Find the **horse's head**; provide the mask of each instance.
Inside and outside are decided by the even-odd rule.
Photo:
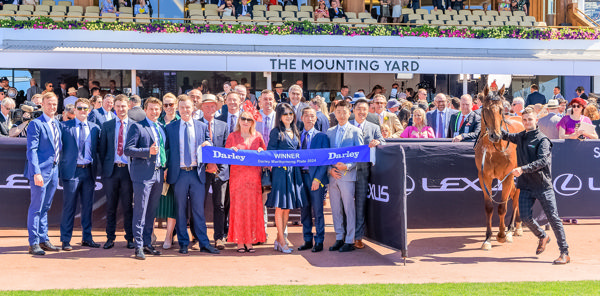
[[[503,115],[504,111],[503,103],[504,99],[503,95],[505,91],[505,87],[504,86],[497,92],[490,91],[486,85],[483,91],[482,109],[481,113],[482,117],[482,123],[486,130],[490,141],[495,143],[501,141],[501,130],[504,119]]]

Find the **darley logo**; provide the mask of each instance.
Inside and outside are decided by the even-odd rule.
[[[328,159],[330,160],[334,159],[349,158],[356,158],[359,156],[359,152],[349,152],[341,153],[329,152],[328,155]]]
[[[245,157],[246,156],[240,155],[236,155],[236,153],[232,152],[234,153],[227,154],[214,150],[213,153],[213,158],[219,159],[217,158],[228,159],[233,159],[241,161],[244,161]]]

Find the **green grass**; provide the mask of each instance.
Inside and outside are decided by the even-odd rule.
[[[7,295],[30,295],[34,294],[51,295],[173,295],[306,295],[314,296],[321,295],[431,295],[528,295],[559,295],[563,296],[572,295],[600,295],[600,281],[573,281],[569,282],[513,282],[491,283],[455,283],[433,284],[378,284],[356,285],[299,285],[222,287],[188,287],[184,288],[172,287],[150,288],[121,288],[99,289],[64,290],[25,291],[2,291],[0,294]]]

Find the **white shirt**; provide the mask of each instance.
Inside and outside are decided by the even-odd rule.
[[[196,155],[196,148],[195,129],[193,119],[187,122],[182,120],[181,121],[179,132],[179,143],[180,163],[180,167],[186,167],[185,162],[184,156],[186,144],[184,141],[185,133],[185,125],[188,124],[189,140],[191,142],[192,148],[190,154],[192,162],[191,162],[190,166],[197,166]]]
[[[106,120],[107,121],[112,119],[112,115],[111,113],[113,112],[108,111],[102,107],[104,114],[104,116]]]
[[[123,156],[119,156],[117,152],[118,148],[118,144],[119,132],[121,123],[119,118],[116,118],[115,133],[115,137],[114,141],[115,145],[114,160],[115,163],[119,163],[128,164],[128,158],[123,152]],[[127,133],[129,126],[128,118],[126,117],[123,121],[124,128],[123,129],[123,149],[124,151],[124,147],[127,137]]]

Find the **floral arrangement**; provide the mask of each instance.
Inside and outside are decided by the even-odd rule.
[[[45,16],[34,20],[23,21],[9,20],[0,20],[0,28],[29,29],[72,30],[97,30],[132,31],[150,33],[189,33],[193,34],[210,33],[279,35],[330,35],[353,36],[399,36],[472,38],[479,39],[489,38],[498,39],[526,39],[549,40],[596,40],[600,38],[600,30],[595,28],[552,28],[542,27],[530,28],[509,26],[474,29],[466,27],[454,27],[443,29],[437,27],[423,26],[415,27],[380,25],[371,25],[367,27],[353,27],[342,24],[330,24],[303,22],[286,22],[282,25],[210,24],[174,23],[164,21],[155,21],[148,24],[141,23],[72,21],[55,22]]]

